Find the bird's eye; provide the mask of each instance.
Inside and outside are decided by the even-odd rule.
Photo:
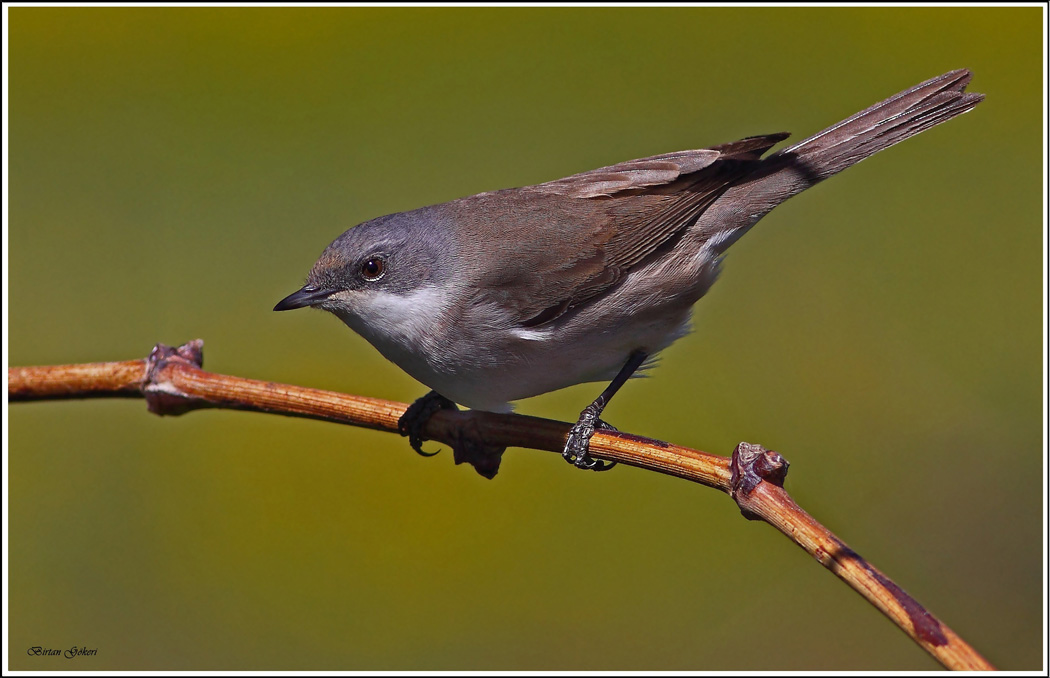
[[[361,273],[365,280],[371,282],[379,280],[385,274],[385,263],[383,258],[379,256],[372,256],[365,260],[361,266]]]

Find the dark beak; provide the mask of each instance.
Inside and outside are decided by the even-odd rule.
[[[296,309],[311,306],[322,301],[335,292],[335,290],[329,289],[317,289],[309,287],[305,287],[295,292],[283,299],[274,307],[273,311],[282,311]]]

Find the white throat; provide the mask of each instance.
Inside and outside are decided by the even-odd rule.
[[[336,292],[322,306],[336,315],[352,329],[371,343],[387,358],[418,379],[430,370],[425,367],[424,358],[429,352],[443,322],[442,318],[447,304],[446,295],[434,287],[423,287],[404,294],[373,290]]]

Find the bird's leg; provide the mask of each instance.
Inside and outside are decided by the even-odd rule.
[[[640,350],[632,353],[623,367],[605,390],[588,406],[582,411],[577,422],[570,431],[563,452],[563,458],[579,468],[600,471],[607,470],[615,466],[615,462],[608,463],[594,459],[588,453],[589,440],[598,429],[613,430],[616,429],[600,419],[601,414],[613,396],[649,356]]]
[[[457,406],[450,400],[433,390],[416,400],[405,412],[398,421],[398,428],[400,435],[409,437],[410,446],[419,454],[427,457],[437,455],[437,451],[430,453],[422,451],[421,445],[423,440],[422,433],[427,420],[437,411],[443,409],[458,410]]]

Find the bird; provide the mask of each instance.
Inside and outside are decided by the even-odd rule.
[[[964,91],[973,74],[962,68],[922,82],[784,149],[769,153],[788,133],[763,134],[701,149],[677,151],[624,162],[535,185],[491,191],[373,219],[349,229],[328,245],[311,269],[303,286],[274,306],[277,311],[311,307],[331,312],[407,373],[432,390],[408,408],[398,427],[421,455],[422,425],[436,410],[462,405],[476,410],[507,412],[516,401],[582,383],[607,381],[608,387],[580,413],[566,440],[562,457],[579,468],[602,471],[614,465],[589,456],[588,443],[595,430],[612,427],[599,418],[610,400],[628,379],[652,367],[656,355],[689,332],[693,306],[715,282],[725,250],[778,204],[874,154],[974,108],[985,95]],[[495,475],[503,448],[492,448],[474,467],[487,478]]]

